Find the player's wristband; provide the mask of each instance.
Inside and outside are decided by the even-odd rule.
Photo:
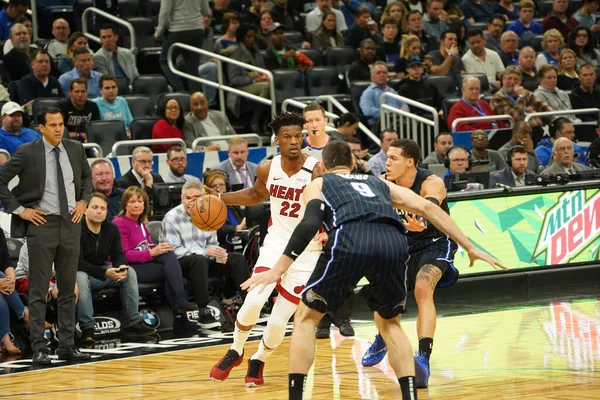
[[[432,197],[425,197],[425,199],[437,205],[438,206],[440,205],[439,201],[436,198]]]
[[[303,219],[296,227],[290,239],[286,248],[283,253],[295,261],[308,245],[319,229],[325,216],[325,205],[323,201],[315,199],[312,199],[307,205]]]

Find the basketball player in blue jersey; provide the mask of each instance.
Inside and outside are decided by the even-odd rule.
[[[367,301],[374,314],[376,326],[390,349],[390,363],[398,378],[403,399],[417,399],[415,369],[409,340],[401,328],[399,315],[406,310],[406,262],[409,256],[405,229],[401,219],[392,206],[426,217],[432,223],[454,239],[468,252],[471,262],[480,259],[500,268],[500,263],[474,246],[440,207],[409,190],[372,176],[350,173],[355,166],[348,143],[333,140],[323,151],[322,168],[325,174],[311,182],[304,190],[304,200],[307,204],[303,220],[295,229],[283,254],[275,266],[267,272],[253,276],[241,286],[246,290],[262,292],[264,286],[277,281],[309,243],[322,224],[328,229],[329,238],[302,295],[302,301],[295,315],[294,329],[290,346],[289,369],[289,400],[302,400],[306,377],[315,357],[315,328],[325,312],[337,309],[345,299],[344,294],[365,276],[371,282],[365,288]]]

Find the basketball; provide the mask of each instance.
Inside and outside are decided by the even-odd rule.
[[[214,231],[220,228],[225,222],[228,214],[226,205],[219,197],[207,194],[197,199],[191,209],[190,216],[193,223],[196,227],[204,231]]]

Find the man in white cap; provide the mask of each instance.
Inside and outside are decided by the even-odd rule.
[[[0,130],[0,148],[8,151],[12,157],[18,146],[22,144],[34,141],[40,138],[40,135],[33,130],[23,127],[23,108],[18,104],[12,101],[5,103],[1,110],[1,115],[2,127]],[[7,160],[2,160],[2,163]]]

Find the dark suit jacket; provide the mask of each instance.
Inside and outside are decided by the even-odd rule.
[[[490,188],[495,188],[496,183],[500,183],[512,187],[516,186],[515,180],[512,173],[510,168],[505,168],[490,176]],[[525,182],[529,182],[535,180],[535,174],[528,169],[525,174]]]
[[[131,168],[128,172],[115,181],[115,185],[120,188],[125,190],[131,186],[141,187],[141,186],[134,175]],[[147,194],[151,203],[151,207],[157,203],[157,193],[153,189],[149,187],[145,187],[144,190]],[[164,181],[162,177],[158,174],[152,173],[154,183],[163,183]]]
[[[29,58],[25,54],[20,52],[15,48],[14,48],[3,56],[4,65],[11,81],[17,81],[26,75],[32,72]]]
[[[0,168],[0,201],[6,208],[9,213],[22,206],[28,208],[37,206],[42,198],[44,192],[46,172],[45,153],[43,138],[26,144],[20,145],[12,158]],[[67,152],[74,176],[76,202],[82,200],[89,202],[92,187],[91,170],[87,160],[83,146],[78,142],[63,138],[62,142]],[[22,219],[14,214],[11,223],[11,237],[25,237],[29,222]],[[15,176],[19,176],[21,182],[10,192],[7,185]]]

